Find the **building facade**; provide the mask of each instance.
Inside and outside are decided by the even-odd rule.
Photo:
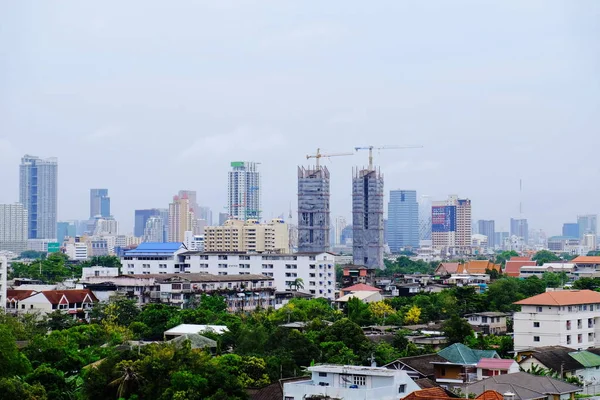
[[[431,240],[432,230],[432,203],[431,196],[427,195],[422,195],[419,199],[419,240]]]
[[[77,234],[77,228],[76,221],[61,221],[57,223],[57,241],[62,244],[66,237],[75,237]]]
[[[449,248],[456,247],[464,251],[471,247],[472,226],[471,207],[471,201],[468,199],[460,199],[454,195],[450,195],[448,200],[432,202],[432,240],[434,248]]]
[[[579,224],[577,223],[564,223],[562,229],[562,236],[566,237],[579,238],[580,236],[579,228]]]
[[[258,163],[254,162],[240,161],[235,161],[230,163],[232,169],[228,175],[228,202],[229,218],[243,220],[252,219],[261,220],[261,184],[260,173],[258,170]]]
[[[111,217],[110,206],[110,198],[108,195],[108,189],[90,189],[90,220],[98,216],[105,217]]]
[[[139,237],[144,237],[144,231],[146,227],[146,223],[149,218],[154,216],[155,217],[160,217],[161,213],[159,209],[153,208],[155,209],[147,209],[135,210],[134,231],[134,236]],[[163,225],[164,224],[169,221],[163,221]]]
[[[390,193],[390,199],[388,205],[387,243],[392,253],[395,253],[404,248],[418,248],[420,239],[419,222],[419,205],[417,202],[417,193],[413,190],[392,190]]]
[[[7,302],[7,284],[8,264],[8,259],[4,256],[0,255],[0,309],[5,309]]]
[[[19,202],[28,210],[28,239],[48,239],[56,237],[57,217],[57,185],[58,163],[56,158],[41,159],[34,156],[26,155],[21,159],[20,170],[20,191]]]
[[[521,306],[521,311],[514,314],[514,347],[515,351],[547,346],[563,346],[578,350],[582,350],[600,345],[600,293],[589,290],[561,290],[546,292],[514,303]]]
[[[353,176],[352,196],[353,214],[353,261],[355,265],[363,265],[369,268],[384,268],[383,258],[384,250],[384,226],[383,222],[384,204],[384,184],[383,177],[379,171],[366,169],[355,169]]]
[[[597,235],[597,215],[593,214],[588,214],[586,215],[581,215],[577,217],[579,232],[579,238],[582,240],[585,234],[592,234]]]
[[[19,254],[26,250],[28,235],[28,212],[21,203],[16,203],[14,204],[0,204],[0,250],[10,251]]]
[[[496,245],[495,239],[496,239],[495,225],[495,221],[491,220],[478,220],[477,227],[478,233],[482,235],[487,236],[487,246],[492,249],[494,249]]]
[[[169,211],[168,218],[169,222],[168,239],[169,242],[183,242],[186,231],[194,231],[194,224],[195,218],[193,210],[190,205],[190,200],[186,197],[173,196],[173,202],[169,204]]]
[[[145,242],[164,242],[164,223],[162,217],[158,216],[150,216],[146,221],[145,227],[143,233],[142,240]]]
[[[223,226],[214,226],[206,227],[204,238],[204,250],[207,252],[251,252],[264,253],[290,253],[288,224],[282,219],[274,219],[269,222],[261,224],[256,220],[248,220],[244,221],[236,220],[227,220]]]
[[[330,174],[326,167],[321,166],[314,168],[310,168],[298,167],[298,252],[324,252],[329,251],[330,247],[329,243],[330,231]]]
[[[527,219],[517,219],[511,218],[510,223],[510,235],[515,236],[522,239],[525,245],[529,240],[529,232],[528,223]]]

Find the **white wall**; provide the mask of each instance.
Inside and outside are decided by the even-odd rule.
[[[0,256],[0,309],[4,309],[6,307],[7,287],[8,260],[5,256]]]

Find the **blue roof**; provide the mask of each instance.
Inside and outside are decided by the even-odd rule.
[[[125,255],[134,255],[144,253],[158,253],[171,254],[183,247],[186,247],[180,242],[168,242],[164,243],[160,242],[145,242],[140,244],[134,249],[126,251]]]

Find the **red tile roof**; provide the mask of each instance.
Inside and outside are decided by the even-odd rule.
[[[477,365],[477,368],[503,370],[507,370],[516,362],[512,359],[502,359],[486,358],[482,358]]]
[[[527,256],[523,257],[518,256],[514,256],[510,258],[509,261],[531,261],[531,257]]]
[[[363,291],[381,291],[381,289],[368,285],[361,283],[348,287],[342,289],[342,292],[346,293],[350,292]]]
[[[447,273],[452,274],[456,273],[458,269],[460,264],[459,263],[455,263],[445,262],[447,263],[442,263],[437,267],[435,273],[439,273],[443,272],[443,270]]]
[[[536,305],[561,306],[568,305],[591,304],[596,304],[600,303],[600,293],[589,290],[561,290],[557,291],[550,291],[513,303],[519,305]]]
[[[504,273],[509,276],[514,277],[519,277],[520,275],[521,267],[526,266],[535,266],[537,261],[521,260],[515,260],[511,259],[511,260],[506,262]]]
[[[48,300],[51,304],[59,304],[62,298],[65,297],[68,303],[83,303],[87,295],[92,302],[98,302],[98,300],[94,294],[88,289],[84,289],[82,290],[61,290],[43,291],[41,292]]]
[[[433,388],[425,389],[415,391],[410,394],[403,399],[405,400],[443,400],[452,399],[444,389],[440,387]],[[482,393],[476,397],[476,400],[503,400],[503,396],[499,393],[491,390],[487,390]]]
[[[600,264],[600,256],[579,256],[569,262],[579,264]]]
[[[35,293],[37,293],[33,290],[18,290],[8,289],[7,292],[7,296],[6,294],[7,301],[13,300],[15,301],[19,301],[24,299],[30,296]]]
[[[459,266],[458,271],[460,273],[477,274],[485,274],[487,270],[495,270],[500,271],[502,266],[495,264],[488,260],[472,260],[463,265]]]

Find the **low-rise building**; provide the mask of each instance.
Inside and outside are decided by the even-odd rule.
[[[433,362],[443,362],[447,361],[442,357],[435,353],[434,354],[430,354],[408,357],[403,357],[385,365],[384,366],[385,368],[406,371],[407,373],[413,380],[427,378],[435,378],[435,371]]]
[[[515,277],[520,277],[522,268],[535,266],[537,265],[536,261],[526,260],[515,260],[511,258],[510,260],[506,262],[504,270],[504,274],[508,276]]]
[[[344,365],[319,365],[308,367],[308,371],[312,376],[308,380],[284,383],[284,400],[300,400],[316,396],[329,396],[329,398],[342,398],[346,400],[395,400],[405,397],[420,388],[408,375],[405,371],[376,367],[367,367]]]
[[[477,365],[482,358],[490,359],[488,358],[500,359],[499,355],[493,350],[480,350],[472,349],[460,343],[456,343],[439,351],[437,354],[446,360],[434,363],[435,377],[436,382],[443,387],[450,389],[462,389],[465,383],[472,382],[477,379]]]
[[[600,293],[589,290],[559,290],[546,292],[514,303],[521,306],[521,311],[514,314],[514,349],[517,351],[546,346],[564,346],[577,350],[581,350],[600,345]]]
[[[573,272],[575,265],[574,263],[546,263],[540,266],[536,265],[528,266],[522,266],[520,270],[520,278],[527,278],[531,276],[536,276],[541,278],[545,272],[556,273],[566,273],[568,278],[570,279],[574,278]]]
[[[544,369],[556,374],[562,378],[576,377],[586,385],[596,385],[600,383],[600,356],[591,351],[574,351],[570,348],[561,346],[550,346],[533,349],[533,351],[520,353],[523,358],[518,362],[521,369],[528,372],[538,369]],[[598,353],[600,349],[590,349]]]
[[[482,329],[482,333],[487,335],[488,334],[501,335],[507,333],[507,318],[510,314],[499,312],[482,312],[465,315],[470,325]]]
[[[502,375],[519,372],[520,371],[518,363],[512,359],[508,359],[482,358],[477,365],[477,379],[480,380],[492,376]]]
[[[36,291],[32,290],[22,290],[8,289],[6,295],[6,299],[5,304],[6,312],[16,313],[20,309],[19,302],[26,298],[27,298],[36,293]]]
[[[600,256],[579,256],[570,261],[575,265],[573,269],[573,273],[578,277],[600,277]]]
[[[250,219],[245,221],[239,220],[228,220],[223,225],[215,226],[206,226],[204,232],[204,251],[209,252],[254,252],[261,253],[265,252],[283,254],[290,252],[288,226],[284,219],[274,219],[267,223],[261,224],[257,219]]]
[[[59,310],[71,315],[75,318],[84,319],[88,319],[88,315],[94,303],[99,301],[92,292],[86,289],[80,290],[74,290],[60,290],[44,291],[36,293],[24,299],[19,302],[19,308],[18,312],[23,313],[34,313],[47,314]]]

